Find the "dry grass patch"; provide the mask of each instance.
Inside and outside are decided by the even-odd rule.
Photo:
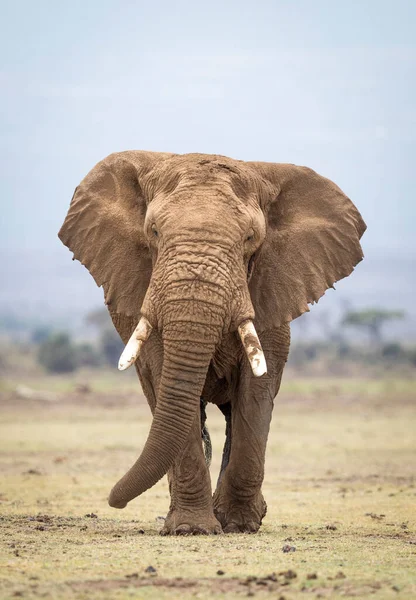
[[[212,598],[267,597],[284,599],[330,597],[416,598],[415,469],[414,382],[403,382],[289,381],[277,401],[269,442],[264,491],[269,509],[259,535],[226,535],[215,537],[168,538],[157,535],[168,507],[168,491],[165,479],[121,512],[110,508],[105,501],[111,486],[133,461],[144,443],[150,423],[150,411],[138,397],[117,388],[110,377],[104,392],[98,393],[92,381],[89,392],[81,392],[54,380],[51,390],[61,390],[57,401],[25,400],[14,395],[10,381],[2,395],[2,421],[0,427],[0,486],[1,598]],[[219,469],[224,425],[220,412],[210,406],[208,419],[214,447],[213,482]],[[37,381],[38,389],[48,390],[48,380]],[[282,552],[285,546],[295,551]]]

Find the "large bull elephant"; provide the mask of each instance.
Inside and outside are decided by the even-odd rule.
[[[96,165],[76,189],[59,238],[89,270],[97,285],[104,287],[105,299],[116,329],[127,346],[118,364],[121,370],[134,363],[154,418],[141,456],[110,492],[109,504],[121,509],[168,473],[171,503],[162,534],[257,532],[267,509],[261,492],[266,446],[274,399],[278,391],[290,344],[290,321],[308,310],[308,303],[316,302],[334,282],[349,275],[363,256],[359,240],[366,226],[354,205],[335,184],[306,167],[284,164],[239,161],[216,155],[129,151],[112,154]],[[219,480],[213,497],[201,439],[201,414],[205,401],[217,404],[226,417],[226,441]]]

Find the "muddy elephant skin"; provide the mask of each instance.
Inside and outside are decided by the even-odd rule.
[[[138,151],[114,153],[96,165],[77,187],[59,237],[104,289],[105,301],[119,335],[127,344],[139,321],[146,324],[146,339],[134,364],[154,417],[142,454],[110,493],[109,504],[120,509],[168,473],[171,503],[162,534],[257,532],[267,509],[261,492],[266,446],[274,399],[278,391],[290,344],[290,321],[308,310],[308,303],[316,302],[334,282],[349,275],[363,256],[359,241],[366,227],[356,207],[335,184],[306,167],[284,164],[240,161],[217,155],[191,154],[183,155]],[[226,439],[221,471],[214,496],[201,441],[201,400],[217,404],[226,417]],[[247,323],[253,333],[246,344],[254,344],[258,334],[268,371],[257,378],[246,346],[246,355],[238,332]]]

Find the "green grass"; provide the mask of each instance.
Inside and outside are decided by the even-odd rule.
[[[415,385],[412,380],[286,380],[276,403],[268,449],[264,489],[269,511],[258,535],[226,535],[215,537],[167,538],[157,535],[169,504],[166,478],[122,511],[111,509],[105,500],[111,487],[137,457],[150,426],[150,412],[140,396],[134,378],[96,372],[92,377],[86,371],[73,377],[34,377],[25,384],[31,388],[56,394],[55,400],[25,400],[13,394],[14,380],[3,383],[0,432],[0,598],[155,598],[236,598],[250,596],[284,599],[330,597],[416,598],[416,516],[414,400]],[[217,408],[209,407],[209,425],[214,447],[212,478],[215,482],[220,461],[224,424]],[[75,391],[77,383],[87,383],[93,391],[83,394]],[[285,543],[296,547],[296,552],[282,553]],[[145,571],[150,565],[157,571],[154,575]],[[98,518],[84,516],[93,512]]]

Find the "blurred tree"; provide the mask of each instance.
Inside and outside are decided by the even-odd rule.
[[[96,367],[100,366],[102,362],[100,354],[92,344],[86,343],[82,343],[75,346],[76,357],[76,361],[78,366]]]
[[[406,314],[402,311],[397,311],[373,308],[359,311],[351,311],[346,314],[343,320],[343,324],[357,327],[368,333],[371,341],[375,344],[380,345],[382,341],[382,328],[384,324],[392,320],[399,319],[403,319]]]
[[[343,359],[347,357],[350,353],[351,349],[348,343],[343,340],[338,343],[337,348],[337,355],[338,357]]]
[[[31,335],[31,340],[33,344],[38,345],[45,341],[51,334],[52,332],[51,328],[47,326],[41,326],[34,329]]]
[[[124,349],[124,345],[115,329],[113,328],[111,329],[104,329],[100,336],[100,346],[106,360],[108,364],[113,365],[111,366],[117,365],[120,356]]]
[[[124,345],[114,327],[110,316],[106,308],[100,308],[89,313],[86,317],[86,323],[96,328],[99,333],[99,348],[106,362],[112,366],[117,365],[120,356],[124,348]]]
[[[48,372],[55,373],[66,373],[74,371],[77,367],[76,349],[67,333],[59,332],[50,335],[40,344],[38,354],[38,359],[40,363]]]
[[[412,347],[414,348],[409,349],[407,353],[407,356],[409,361],[411,365],[416,367],[416,347]]]
[[[0,349],[0,374],[5,373],[6,371],[7,362],[6,361],[6,353],[1,347]]]
[[[304,347],[304,353],[307,361],[311,361],[316,359],[318,355],[318,349],[316,344],[310,344]]]
[[[382,349],[382,356],[390,360],[398,360],[402,359],[405,355],[404,350],[400,344],[396,342],[392,342],[384,345]]]

